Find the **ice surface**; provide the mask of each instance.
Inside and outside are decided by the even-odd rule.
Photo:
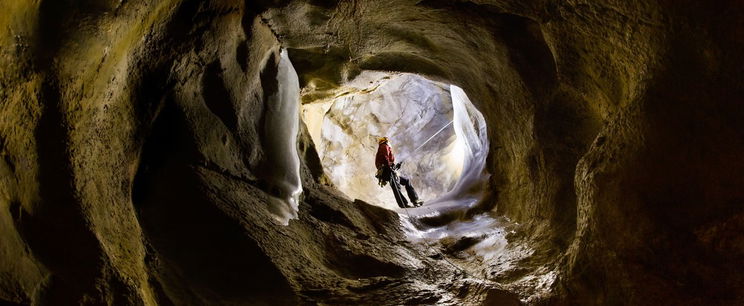
[[[277,92],[269,97],[265,118],[265,129],[266,133],[264,147],[267,158],[272,170],[268,179],[268,183],[271,187],[274,194],[271,198],[271,204],[270,209],[275,219],[283,225],[287,225],[290,219],[297,219],[298,201],[302,191],[300,175],[300,163],[297,145],[297,141],[299,126],[299,85],[298,76],[288,57],[287,51],[282,49],[278,66],[277,78],[278,86]]]
[[[488,145],[487,130],[485,120],[483,116],[474,106],[462,88],[454,85],[450,85],[450,92],[452,96],[453,116],[453,125],[456,136],[456,146],[463,156],[463,168],[460,177],[454,187],[446,194],[436,200],[435,202],[455,201],[460,200],[463,204],[472,202],[470,200],[479,196],[480,189],[477,185],[482,184],[489,176],[484,172],[485,162],[488,152]]]
[[[388,136],[397,161],[405,161],[399,174],[410,178],[422,199],[429,205],[439,206],[443,209],[465,209],[474,203],[479,196],[479,186],[487,177],[484,166],[488,150],[488,144],[485,120],[460,87],[432,81],[414,74],[366,71],[339,89],[334,97],[303,105],[303,115],[315,143],[326,173],[337,188],[351,198],[356,198],[390,209],[398,209],[390,189],[380,189],[375,178],[374,157],[377,148],[376,137]]]
[[[366,71],[344,86],[336,97],[327,101],[318,101],[303,106],[303,115],[315,142],[326,173],[337,188],[351,198],[356,198],[387,208],[396,209],[397,205],[389,186],[382,188],[377,185],[374,162],[377,146],[376,137],[388,136],[397,161],[405,161],[399,174],[410,178],[423,200],[431,200],[448,191],[455,185],[462,169],[462,153],[455,149],[455,134],[451,124],[453,114],[449,85],[429,80],[415,74],[372,72]],[[318,124],[319,117],[324,121]],[[422,146],[429,137],[429,142]]]

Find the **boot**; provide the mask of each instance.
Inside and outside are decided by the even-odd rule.
[[[413,206],[413,207],[417,207],[422,205],[424,203],[419,198],[415,190],[408,179],[403,177],[400,177],[400,181],[401,185],[404,185],[409,199],[410,199]]]

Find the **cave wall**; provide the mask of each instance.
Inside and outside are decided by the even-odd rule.
[[[258,13],[274,3],[246,3],[238,1],[91,2],[45,1],[38,3],[3,2],[2,52],[0,145],[0,206],[0,304],[74,305],[78,304],[157,305],[341,303],[354,304],[368,298],[400,304],[449,299],[480,301],[482,293],[454,297],[448,290],[490,291],[485,286],[462,281],[439,289],[429,286],[434,279],[456,277],[453,267],[442,267],[415,246],[406,244],[396,214],[362,202],[352,203],[331,188],[317,184],[323,172],[308,131],[301,125],[297,145],[301,159],[301,177],[306,188],[299,204],[299,218],[284,226],[274,221],[270,198],[277,195],[270,181],[272,166],[266,151],[266,104],[278,89],[280,40]]]
[[[522,224],[535,243],[547,245],[542,253],[560,260],[559,294],[574,302],[687,303],[741,301],[742,288],[735,263],[741,256],[741,237],[735,233],[741,226],[741,127],[734,118],[741,117],[741,63],[736,54],[742,51],[742,4],[736,0],[713,3],[655,1],[354,1],[329,5],[296,2],[283,9],[269,12],[269,21],[290,47],[306,51],[297,58],[311,60],[325,54],[337,60],[339,52],[349,59],[332,72],[310,68],[302,73],[331,80],[345,79],[363,69],[415,72],[462,86],[487,119],[491,149],[489,161],[491,197],[482,203]]]
[[[553,168],[563,164],[562,160],[544,159],[536,124],[539,109],[545,108],[557,87],[554,58],[536,21],[524,15],[531,11],[529,7],[505,9],[493,4],[479,5],[469,2],[439,1],[375,1],[371,2],[343,2],[331,7],[298,2],[281,9],[269,11],[266,16],[289,48],[307,50],[296,55],[296,61],[323,59],[319,54],[329,53],[336,59],[339,52],[349,60],[340,64],[334,75],[326,69],[314,69],[317,65],[308,65],[308,70],[300,72],[318,78],[322,76],[329,81],[352,77],[362,69],[414,72],[461,86],[487,119],[491,146],[492,190],[499,192],[492,196],[502,204],[500,210],[521,222],[537,218],[551,220],[564,218],[558,211],[573,210],[572,206],[556,208],[554,198],[560,192],[572,194],[572,181],[564,182]],[[574,136],[574,130],[566,131],[544,128],[557,135],[551,136],[560,139],[567,135],[583,144],[590,142],[596,130],[588,132],[581,128],[583,135]],[[584,117],[584,121],[569,124],[589,124],[592,115],[576,106],[560,106],[565,116]],[[577,161],[580,149],[576,149],[572,158]],[[564,153],[554,159],[564,159]],[[567,99],[575,105],[580,103]]]
[[[280,45],[295,50],[293,62],[329,60],[330,65],[297,65],[299,75],[320,78],[332,86],[366,69],[413,72],[463,87],[488,121],[490,142],[488,206],[522,224],[528,240],[542,245],[561,270],[553,303],[742,303],[743,201],[742,83],[743,7],[740,1],[487,1],[258,1],[129,1],[5,1],[0,4],[0,156],[0,299],[13,303],[110,304],[199,303],[207,300],[263,302],[268,297],[242,292],[228,284],[254,274],[273,280],[273,287],[289,301],[332,296],[352,297],[350,292],[301,292],[302,284],[361,286],[359,278],[380,276],[335,263],[348,261],[368,265],[388,276],[400,276],[407,252],[394,244],[395,228],[396,217],[360,204],[352,206],[315,182],[323,174],[306,130],[300,140],[306,195],[299,222],[284,229],[274,226],[265,207],[270,190],[262,182],[261,115],[267,92],[271,94]],[[233,271],[228,281],[193,267],[219,258],[232,247],[264,269],[227,260],[215,271]],[[306,249],[298,255],[275,243]],[[357,233],[372,237],[357,243]]]
[[[254,292],[236,292],[235,283],[263,276],[278,296],[294,297],[287,282],[240,224],[218,209],[193,169],[208,169],[261,186],[263,153],[259,133],[263,102],[276,88],[275,74],[280,46],[271,30],[256,16],[262,8],[233,1],[164,1],[152,4],[145,1],[78,3],[64,1],[18,2],[4,3],[3,34],[3,119],[2,125],[3,179],[3,242],[2,276],[2,300],[10,302],[64,304],[125,304],[188,303],[245,298]],[[205,260],[217,260],[211,273],[229,272],[226,280],[217,281],[220,275],[203,275]],[[231,267],[223,262],[249,262],[255,257],[254,263]],[[232,252],[243,258],[221,258]],[[187,188],[192,192],[172,197]],[[210,235],[224,236],[215,241]]]

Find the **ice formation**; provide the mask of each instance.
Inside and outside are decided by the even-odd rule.
[[[297,74],[289,58],[285,49],[281,51],[277,75],[278,88],[276,93],[269,97],[265,118],[265,131],[266,153],[273,170],[268,181],[273,190],[272,204],[271,209],[275,219],[282,224],[287,225],[290,219],[297,219],[298,203],[299,197],[302,192],[302,188],[299,169],[300,165],[297,146],[297,139],[299,127],[299,83]]]
[[[479,195],[480,191],[478,187],[488,175],[484,171],[485,162],[488,152],[488,144],[487,131],[484,117],[474,106],[463,89],[455,85],[450,85],[450,92],[452,96],[453,117],[453,125],[456,136],[456,148],[462,152],[463,168],[460,178],[452,189],[445,195],[436,200],[442,202],[456,200],[466,200],[470,203],[473,199]]]
[[[377,148],[376,137],[388,136],[397,161],[404,162],[400,174],[410,178],[423,200],[433,200],[452,188],[460,176],[463,164],[462,154],[456,147],[456,137],[452,122],[453,112],[448,85],[426,79],[416,74],[376,72],[363,73],[340,90],[338,95],[326,101],[315,102],[303,106],[303,115],[317,146],[325,171],[337,188],[352,198],[361,199],[376,205],[392,209],[398,208],[389,186],[382,188],[378,186],[375,177],[374,159]]]

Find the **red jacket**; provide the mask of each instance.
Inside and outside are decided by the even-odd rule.
[[[389,166],[393,165],[395,160],[394,156],[390,147],[387,143],[381,143],[378,148],[375,160],[375,163],[377,170],[386,165]]]

